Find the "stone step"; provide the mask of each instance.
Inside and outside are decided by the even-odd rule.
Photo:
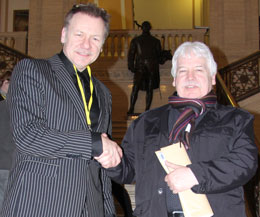
[[[112,133],[116,133],[114,134],[118,133],[116,134],[121,133],[125,133],[127,129],[127,127],[115,127],[117,128],[113,127],[112,129]]]
[[[121,142],[127,130],[127,125],[126,120],[115,120],[117,121],[113,121],[112,126],[112,136],[114,141],[115,141],[119,144],[121,144]]]

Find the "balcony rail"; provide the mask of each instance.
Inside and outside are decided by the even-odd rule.
[[[158,38],[161,42],[163,49],[167,50],[171,50],[172,54],[180,44],[185,41],[199,41],[203,42],[207,44],[209,43],[209,32],[205,29],[192,29],[190,30],[152,30],[151,34]],[[103,52],[101,53],[101,57],[114,58],[124,58],[127,54],[130,45],[130,41],[136,36],[141,35],[141,30],[111,30],[109,35],[105,43],[103,48]],[[0,32],[0,43],[19,51],[27,54],[27,32]]]
[[[17,50],[15,50],[12,48],[1,43],[0,44],[0,75],[2,75],[6,70],[12,71],[14,67],[17,63],[19,61],[24,58],[28,58],[29,56]]]
[[[204,29],[193,29],[189,30],[152,30],[150,33],[161,41],[162,49],[167,50],[172,50],[172,54],[180,44],[186,41],[200,41],[209,44],[209,34],[208,30]],[[141,34],[141,30],[112,30],[109,35],[103,47],[103,52],[101,53],[101,57],[116,58],[122,58],[126,57],[128,52],[131,40],[135,37]]]
[[[0,32],[0,43],[1,43],[7,46],[23,53],[27,54],[27,32]]]

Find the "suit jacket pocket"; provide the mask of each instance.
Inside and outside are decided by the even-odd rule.
[[[30,160],[25,160],[20,163],[20,170],[26,172],[34,174],[36,174],[47,177],[56,177],[59,166],[57,162],[51,161],[48,162],[48,160],[44,161]]]

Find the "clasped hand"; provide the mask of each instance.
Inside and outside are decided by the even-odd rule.
[[[115,142],[109,139],[107,135],[108,134],[103,133],[101,136],[102,143],[103,147],[103,153],[99,156],[94,158],[105,168],[109,168],[117,166],[121,161],[122,155],[122,150],[120,146]]]
[[[171,171],[165,178],[165,182],[167,182],[167,184],[174,194],[181,192],[185,190],[190,189],[195,185],[199,184],[197,179],[189,167],[182,166],[171,163],[167,161],[166,160],[166,165],[169,169]]]

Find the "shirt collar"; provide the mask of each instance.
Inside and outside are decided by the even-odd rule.
[[[73,76],[75,73],[73,66],[73,65],[70,61],[65,55],[62,49],[61,51],[58,55],[65,66],[65,67],[71,76]]]
[[[58,55],[65,66],[65,67],[72,77],[73,77],[73,76],[75,73],[75,71],[72,63],[71,62],[66,56],[63,51],[62,49],[61,51]],[[86,68],[85,70],[81,72],[79,71],[77,72],[82,73],[83,73],[88,75],[87,70]],[[87,78],[90,76],[86,76]]]

